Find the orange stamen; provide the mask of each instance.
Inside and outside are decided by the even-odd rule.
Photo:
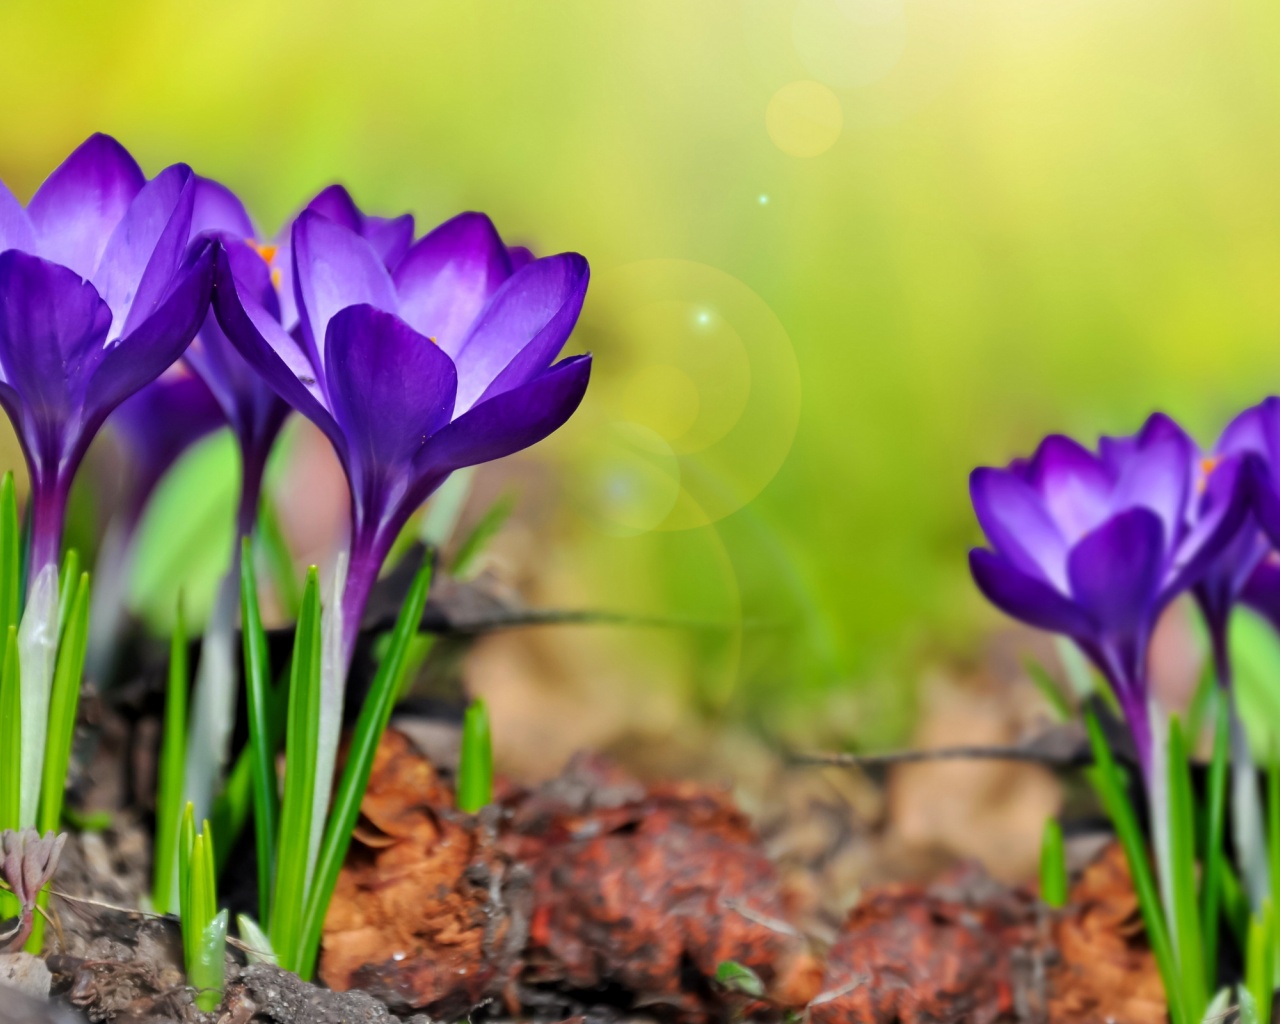
[[[273,244],[261,244],[253,240],[248,240],[249,245],[265,262],[269,264],[274,260],[278,247]]]

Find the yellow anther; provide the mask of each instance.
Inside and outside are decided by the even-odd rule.
[[[254,240],[250,239],[247,244],[268,264],[272,263],[277,252],[278,247],[273,244],[260,244]]]

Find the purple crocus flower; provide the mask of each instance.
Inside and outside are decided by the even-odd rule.
[[[1242,457],[1225,456],[1199,488],[1188,471],[1197,456],[1193,441],[1170,419],[1158,413],[1132,438],[1102,438],[1096,455],[1065,436],[1047,437],[1030,460],[1017,460],[1005,469],[978,468],[971,476],[971,500],[992,549],[973,549],[969,562],[978,587],[997,607],[1028,624],[1072,637],[1109,680],[1125,713],[1144,771],[1152,768],[1152,736],[1147,711],[1147,656],[1150,637],[1159,614],[1173,598],[1193,586],[1238,530],[1246,512],[1246,488],[1241,486]]]
[[[213,256],[206,246],[187,248],[196,180],[185,165],[171,166],[149,181],[126,150],[109,136],[94,135],[81,145],[43,184],[25,208],[0,184],[0,401],[18,433],[31,478],[31,579],[33,587],[41,569],[58,562],[66,499],[76,471],[92,438],[116,406],[161,374],[182,354],[208,308]]]
[[[237,280],[229,257],[218,259],[214,306],[224,330],[243,355],[288,402],[318,425],[335,447],[351,486],[351,532],[348,575],[342,601],[342,661],[348,663],[368,596],[390,546],[410,515],[453,470],[508,455],[541,440],[565,422],[582,400],[590,372],[589,355],[553,362],[575,324],[585,294],[589,270],[583,257],[570,253],[531,261],[513,274],[508,251],[488,218],[474,213],[456,216],[415,243],[390,274],[377,248],[349,227],[309,210],[294,223],[291,238],[294,289],[300,317],[294,337]]]
[[[211,309],[185,355],[186,365],[205,383],[223,412],[237,440],[242,462],[241,492],[236,520],[238,553],[240,537],[250,534],[256,519],[267,458],[291,408],[242,357],[223,332]],[[275,246],[258,245],[252,221],[238,196],[217,182],[201,178],[197,180],[192,236],[215,236],[222,244],[228,264],[240,287],[253,296],[258,305],[279,321],[281,314],[278,292],[282,274],[272,267],[276,258]]]

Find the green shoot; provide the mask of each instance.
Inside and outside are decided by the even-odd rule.
[[[416,575],[397,619],[388,653],[380,662],[352,734],[346,760],[325,831],[312,887],[307,900],[297,971],[304,978],[309,978],[314,970],[326,913],[349,845],[372,769],[374,758],[403,682],[408,650],[421,620],[431,580],[430,556]]]
[[[178,874],[178,849],[184,802],[183,797],[186,753],[188,684],[187,641],[182,597],[179,593],[176,610],[175,625],[171,640],[162,743],[159,761],[152,899],[154,908],[161,913],[173,913],[180,896],[173,890]]]
[[[16,626],[9,625],[0,674],[0,830],[9,829],[20,830],[21,781],[21,685]],[[7,917],[17,914],[19,907],[17,899],[7,892],[0,892],[0,915]]]
[[[211,1012],[220,1006],[225,980],[225,946],[228,923],[228,911],[218,912],[212,834],[208,822],[204,822],[200,832],[194,834],[193,805],[188,803],[184,819],[183,862],[185,866],[181,907],[181,921],[185,961],[189,982],[196,990],[196,1007],[203,1012]]]
[[[312,566],[308,572],[295,638],[287,720],[286,767],[276,862],[275,891],[268,927],[269,938],[284,968],[297,971],[300,960],[301,924],[310,883],[309,846],[317,776],[316,770],[321,696],[321,613],[317,567]]]
[[[269,712],[272,705],[270,670],[266,639],[261,621],[250,541],[247,536],[243,541],[241,564],[241,606],[250,757],[259,887],[259,915],[261,920],[268,920],[272,903],[273,870],[276,863],[276,839],[279,814],[277,780],[274,757],[275,745]]]
[[[509,517],[516,505],[512,495],[504,495],[498,499],[489,507],[459,546],[451,567],[451,575],[460,578],[465,578],[475,569],[478,558]]]
[[[1205,964],[1198,899],[1194,808],[1187,747],[1180,720],[1175,717],[1170,723],[1167,761],[1169,782],[1170,855],[1175,944],[1184,996],[1185,1011],[1190,1022],[1200,1020],[1208,1003],[1209,991],[1206,985]]]
[[[88,573],[79,574],[78,580],[68,572],[65,592],[69,594],[53,681],[37,829],[42,833],[61,831],[66,781],[69,769],[87,644],[90,585]],[[37,913],[26,949],[38,954],[43,946],[45,918]],[[67,566],[70,571],[78,570],[78,559],[73,551],[68,554]],[[48,905],[48,887],[38,894],[37,905],[42,908]]]
[[[1280,752],[1273,751],[1267,767],[1267,812],[1266,817],[1268,870],[1271,892],[1280,894]]]
[[[243,913],[236,916],[237,926],[240,938],[245,947],[244,952],[249,963],[260,963],[278,967],[278,959],[265,932],[261,928],[255,919]]]
[[[1056,818],[1048,818],[1045,823],[1043,833],[1040,864],[1040,897],[1045,904],[1058,910],[1065,906],[1068,898],[1068,881],[1066,868],[1064,843],[1061,825]]]
[[[729,990],[757,999],[764,997],[765,987],[759,975],[750,968],[734,960],[726,960],[719,963],[716,970],[715,979],[718,984]]]
[[[1224,864],[1224,843],[1229,741],[1229,720],[1226,699],[1214,689],[1209,706],[1213,710],[1214,742],[1207,786],[1207,812],[1205,821],[1202,883],[1201,888],[1201,917],[1207,986],[1211,991],[1217,982],[1218,937],[1220,925],[1219,904]]]
[[[1032,658],[1028,658],[1023,662],[1023,667],[1053,713],[1055,720],[1062,722],[1071,720],[1074,714],[1070,701],[1059,685],[1040,662]]]
[[[1115,761],[1095,715],[1089,711],[1085,719],[1096,765],[1088,773],[1111,820],[1126,855],[1147,934],[1166,990],[1172,1024],[1194,1024],[1186,1012],[1182,983],[1159,893],[1136,814],[1127,796],[1124,775]]]
[[[1245,985],[1241,995],[1243,1004],[1246,990],[1256,1009],[1256,1019],[1261,1022],[1270,1022],[1275,980],[1275,958],[1276,954],[1275,915],[1269,899],[1250,921],[1245,958]]]
[[[19,624],[21,612],[22,574],[22,539],[18,513],[13,473],[9,470],[0,481],[0,630]]]
[[[475,813],[492,801],[493,775],[493,759],[489,718],[486,705],[482,700],[477,699],[470,704],[465,713],[462,733],[457,785],[457,807],[465,813]]]

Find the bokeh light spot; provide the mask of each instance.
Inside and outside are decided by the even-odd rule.
[[[793,43],[803,66],[816,79],[839,88],[864,87],[881,80],[898,65],[906,48],[907,22],[902,0],[799,0],[792,18]]]
[[[831,89],[819,82],[806,80],[789,83],[776,92],[766,108],[766,125],[770,138],[783,152],[796,157],[809,158],[818,156],[830,149],[840,136],[843,126],[843,114],[839,99]]]

